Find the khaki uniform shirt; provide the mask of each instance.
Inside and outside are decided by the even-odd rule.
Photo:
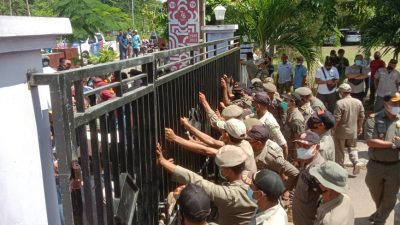
[[[274,117],[277,121],[280,126],[283,127],[283,125],[286,120],[287,113],[286,110],[283,109],[281,105],[281,101],[277,99],[273,99],[272,102],[272,103],[269,107],[268,105],[268,110]]]
[[[325,162],[325,161],[319,153],[314,160],[308,165],[307,165],[305,169],[301,170],[299,176],[295,190],[293,201],[293,220],[294,224],[299,225],[310,225],[314,224],[316,217],[317,210],[320,197],[320,191],[318,183],[315,180],[309,173],[309,169],[317,165],[320,165]]]
[[[270,112],[266,112],[259,120],[262,122],[269,131],[269,138],[276,142],[276,143],[280,146],[287,144],[286,140],[283,135],[280,129],[280,127],[276,119],[275,118]]]
[[[244,96],[239,99],[238,99],[231,101],[229,105],[236,105],[241,107],[245,109],[248,108],[250,108],[252,104],[252,98],[249,96]]]
[[[294,150],[294,146],[293,141],[305,131],[305,122],[304,118],[302,114],[297,107],[290,111],[288,109],[288,113],[286,122],[283,128],[283,132],[284,136],[288,141],[287,140],[289,150]]]
[[[317,109],[320,110],[325,110],[323,111],[327,110],[325,106],[322,101],[314,96],[313,95],[310,99],[310,103],[313,110]]]
[[[335,146],[334,141],[331,135],[331,131],[329,130],[327,131],[321,135],[320,136],[320,153],[322,157],[326,160],[335,161]]]
[[[277,205],[270,208],[262,212],[257,213],[252,219],[250,223],[250,225],[286,225],[288,224],[288,220],[286,211],[284,210],[280,204],[277,204]]]
[[[400,119],[398,115],[392,122],[387,118],[385,112],[381,110],[381,112],[376,113],[369,116],[364,125],[364,134],[365,140],[372,139],[379,139],[392,142],[393,137],[400,136]],[[385,149],[378,149],[370,147],[368,151],[369,157],[370,159],[383,162],[394,162],[399,160],[399,155],[398,151],[391,148]]]
[[[254,78],[258,70],[257,66],[255,64],[254,60],[249,60],[245,61],[245,63],[248,75],[250,80]]]
[[[314,111],[310,102],[308,102],[297,109],[299,109],[299,110],[302,114],[305,122],[309,121],[308,120],[312,115]]]
[[[239,147],[240,147],[243,149],[247,156],[247,158],[245,162],[245,169],[254,173],[255,172],[257,172],[257,168],[254,156],[254,152],[249,142],[245,140],[242,140],[238,146]]]
[[[279,174],[284,173],[288,178],[284,183],[287,190],[292,190],[296,183],[299,172],[297,168],[290,163],[284,159],[282,150],[280,146],[276,143],[268,139],[264,147],[261,152],[255,154],[255,158],[258,170],[265,169],[269,169]]]
[[[320,205],[317,211],[317,217],[316,221],[314,225],[354,225],[355,220],[354,219],[354,209],[351,203],[350,198],[346,195],[341,195],[336,198],[326,203]]]
[[[175,170],[172,175],[172,179],[183,184],[192,183],[202,187],[217,207],[219,212],[219,217],[218,221],[219,225],[248,225],[255,212],[257,205],[253,201],[248,198],[247,193],[248,186],[240,180],[228,183],[227,185],[218,185],[206,180],[201,176],[191,171],[179,166]]]
[[[337,103],[335,108],[334,115],[337,123],[338,123],[335,133],[336,138],[341,139],[357,139],[357,123],[358,119],[364,119],[365,115],[364,114],[364,109],[363,104],[359,100],[348,95],[344,98],[340,99]]]

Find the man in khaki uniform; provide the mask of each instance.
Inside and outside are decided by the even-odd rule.
[[[168,141],[174,142],[180,145],[184,148],[190,151],[211,157],[215,157],[218,152],[218,148],[228,144],[234,145],[239,147],[245,152],[248,157],[245,163],[245,169],[254,172],[257,170],[254,158],[254,154],[251,145],[245,140],[246,132],[247,131],[244,123],[240,120],[232,118],[226,121],[220,121],[216,124],[221,131],[224,131],[219,141],[206,134],[198,130],[189,124],[187,120],[181,119],[183,124],[187,130],[195,135],[203,144],[185,139],[176,135],[173,130],[169,128],[165,128],[165,134]]]
[[[283,127],[284,123],[286,120],[286,113],[287,115],[286,109],[283,108],[282,103],[282,99],[279,98],[279,93],[277,93],[277,89],[275,85],[271,82],[270,82],[263,84],[263,86],[265,91],[268,95],[271,101],[271,103],[268,108],[268,110],[275,118],[280,126]]]
[[[302,114],[299,110],[297,106],[297,105],[300,100],[300,95],[294,92],[294,93],[287,94],[283,94],[282,96],[288,106],[286,122],[282,130],[282,132],[288,141],[289,157],[287,158],[291,161],[296,160],[295,147],[294,143],[293,145],[293,140],[298,139],[298,138],[305,130],[305,122],[304,118]]]
[[[335,161],[339,164],[344,167],[344,155],[345,151],[349,151],[349,157],[353,165],[353,174],[355,175],[359,174],[360,170],[360,165],[358,161],[358,152],[356,146],[357,140],[357,136],[362,133],[362,125],[365,117],[364,113],[364,109],[363,105],[361,101],[351,96],[351,88],[349,84],[345,83],[339,86],[339,93],[341,100],[337,101],[335,109],[334,114],[336,121],[335,126],[333,130],[335,145]]]
[[[309,102],[311,106],[312,109],[316,111],[325,111],[327,110],[325,106],[321,100],[314,96],[313,95],[311,89],[307,87],[299,87],[294,91],[300,95],[302,99],[302,103],[306,103]]]
[[[328,111],[324,111],[326,112],[318,112],[320,113],[315,112],[310,118],[307,123],[307,127],[319,135],[320,139],[320,153],[325,160],[328,160],[335,161],[335,146],[333,138],[331,135],[331,129],[334,127],[335,123],[335,119],[333,115]]]
[[[320,184],[319,185],[322,191],[322,204],[318,207],[317,214],[317,218],[314,225],[354,225],[354,209],[351,203],[350,198],[346,195],[348,187],[347,186],[347,178],[348,176],[347,171],[338,164],[332,161],[327,161],[323,164],[310,169],[310,174],[317,179]]]
[[[370,216],[370,220],[375,225],[384,225],[386,220],[393,209],[396,202],[396,194],[398,193],[400,185],[400,178],[399,174],[400,168],[399,154],[400,144],[399,138],[400,134],[400,95],[397,93],[393,98],[385,97],[384,108],[384,110],[369,116],[364,126],[364,133],[366,142],[369,148],[368,152],[370,160],[367,165],[367,172],[365,181],[370,191],[373,200],[376,206],[376,211]]]
[[[227,107],[223,110],[221,114],[222,118],[218,117],[218,116],[215,111],[211,108],[204,94],[200,92],[199,93],[199,100],[200,104],[202,104],[204,109],[206,112],[211,124],[215,126],[215,125],[218,121],[232,119],[230,118],[242,119],[243,117],[244,109],[239,106],[235,105],[231,105]]]
[[[268,111],[268,108],[271,103],[270,99],[267,93],[263,92],[257,92],[253,98],[253,106],[256,111],[257,115],[257,117],[267,128],[271,139],[275,142],[282,148],[285,158],[287,158],[288,154],[288,149],[287,142],[282,133],[280,129],[280,127],[277,121],[273,115]]]
[[[182,184],[192,183],[202,187],[209,197],[214,203],[218,209],[219,214],[218,225],[248,225],[257,207],[255,203],[248,197],[247,192],[250,187],[241,180],[241,174],[244,168],[244,163],[247,157],[241,148],[233,145],[227,145],[221,148],[216,155],[215,162],[220,169],[220,174],[227,180],[227,184],[223,185],[218,185],[206,180],[201,176],[189,170],[174,164],[163,157],[161,146],[157,145],[157,155],[159,164],[165,169],[172,174],[172,179]]]
[[[311,116],[315,111],[325,111],[326,109],[325,105],[323,104],[321,100],[312,95],[312,92],[310,88],[306,87],[300,87],[295,90],[295,94],[296,92],[299,96],[300,94],[301,99],[298,106],[300,111],[302,114],[304,118],[305,122],[307,122]]]
[[[283,158],[282,150],[279,145],[268,138],[268,130],[263,126],[259,126],[255,125],[247,133],[247,138],[253,149],[257,167],[258,170],[264,169],[268,169],[272,170],[281,175],[287,176],[287,179],[284,180],[286,190],[292,190],[296,183],[296,180],[299,173],[298,169]]]
[[[305,133],[301,134],[298,140],[295,140],[297,144],[297,156],[302,166],[295,189],[293,200],[293,219],[294,225],[310,225],[314,224],[321,192],[318,184],[314,178],[310,175],[309,170],[315,166],[323,164],[325,161],[319,152],[319,148],[320,140],[318,134],[311,131],[306,131]]]

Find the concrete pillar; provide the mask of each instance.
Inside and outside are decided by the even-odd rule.
[[[204,32],[206,39],[207,42],[223,39],[234,37],[234,32],[238,29],[238,25],[210,25],[202,27],[202,32]],[[217,49],[220,48],[222,49],[217,50],[217,54],[223,53],[224,52],[228,50],[228,47],[226,47],[228,44],[228,42],[224,43],[222,43],[217,45]],[[210,51],[214,50],[214,46],[209,46],[207,50]],[[208,57],[210,57],[214,56],[214,52],[210,52],[212,53],[208,53]]]
[[[48,115],[48,107],[45,101],[41,103],[40,99],[42,94],[38,87],[29,88],[27,81],[27,72],[31,70],[42,72],[41,53],[42,48],[54,47],[56,43],[56,37],[62,34],[72,34],[72,29],[69,19],[63,18],[23,17],[0,16],[0,122],[1,126],[0,133],[0,178],[0,197],[1,201],[0,214],[0,224],[15,225],[43,225],[47,224],[56,225],[60,224],[53,168]]]

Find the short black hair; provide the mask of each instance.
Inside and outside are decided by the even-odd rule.
[[[121,79],[127,79],[128,77],[127,73],[125,72],[121,72]]]
[[[236,138],[232,136],[228,133],[227,133],[229,137],[231,142],[235,144],[239,144],[244,140]]]
[[[243,171],[245,167],[245,162],[244,162],[240,164],[229,168],[237,175],[238,175],[243,172]]]
[[[249,59],[253,59],[253,53],[252,52],[248,52],[247,54],[246,52],[246,58]]]

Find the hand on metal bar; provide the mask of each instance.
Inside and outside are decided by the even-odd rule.
[[[163,153],[162,147],[159,142],[158,144],[157,142],[156,150],[156,154],[158,162],[158,164],[159,164],[163,167],[169,172],[171,173],[175,171],[176,167],[175,163],[174,165],[174,160],[171,158],[167,160],[164,156]]]
[[[168,141],[173,142],[176,138],[177,137],[173,130],[170,128],[165,128],[165,136]]]

